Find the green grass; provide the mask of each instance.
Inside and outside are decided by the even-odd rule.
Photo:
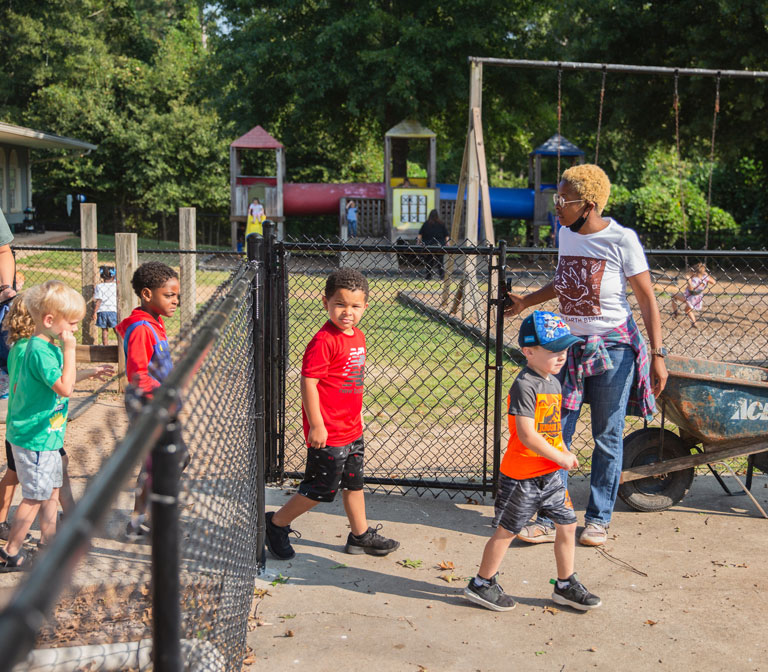
[[[150,249],[173,250],[179,249],[179,244],[175,241],[159,241],[154,238],[146,238],[140,237],[136,240],[138,249]],[[115,243],[114,234],[97,234],[97,247],[100,249],[114,249]],[[63,247],[80,248],[82,243],[80,237],[72,236],[54,244],[56,246]],[[220,251],[231,251],[230,247],[222,246],[202,245],[198,245],[197,249],[201,250]]]

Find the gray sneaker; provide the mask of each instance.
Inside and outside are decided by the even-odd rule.
[[[552,595],[552,599],[555,603],[572,607],[579,610],[590,610],[600,607],[602,603],[599,597],[589,592],[587,588],[579,581],[577,576],[574,572],[569,579],[569,585],[563,589],[558,588],[556,580],[552,579],[551,581],[554,585],[554,590]]]
[[[479,586],[475,585],[474,578],[470,579],[468,584],[464,591],[464,595],[471,601],[488,609],[495,611],[509,611],[515,608],[516,604],[513,598],[505,594],[502,588],[497,581],[498,573],[489,580],[489,584]]]

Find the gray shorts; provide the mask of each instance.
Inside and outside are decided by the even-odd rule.
[[[543,514],[557,524],[564,525],[576,523],[577,519],[568,493],[562,482],[559,473],[555,471],[545,475],[517,481],[502,474],[499,475],[499,487],[495,503],[494,528],[499,526],[513,534],[518,534],[536,513]]]
[[[16,470],[23,497],[30,500],[43,501],[50,499],[54,488],[61,488],[63,479],[61,454],[57,450],[43,451],[28,450],[12,444],[12,449],[15,461]]]

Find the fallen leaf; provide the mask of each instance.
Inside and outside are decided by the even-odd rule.
[[[329,568],[333,570],[349,567],[348,566],[348,565],[341,563],[339,563]]]
[[[292,630],[287,630],[285,633],[285,637],[294,637],[295,635],[294,631]]]
[[[547,606],[543,608],[544,613],[549,613],[553,615],[554,615],[560,612],[561,610],[551,606]]]
[[[283,584],[287,583],[290,578],[291,577],[288,577],[284,576],[280,573],[271,583],[270,585],[275,586],[279,584]]]
[[[456,576],[456,575],[452,573],[450,574],[443,574],[438,577],[450,584],[452,582],[457,580],[461,580],[461,577]]]
[[[265,589],[255,588],[254,591],[254,596],[260,598],[262,598],[266,596],[271,596],[268,590],[269,589]]]
[[[654,621],[649,619],[644,622],[644,623],[650,626],[653,626],[657,624],[657,621]]]
[[[590,652],[597,652],[597,651],[596,647],[591,647],[587,650]]]
[[[413,569],[418,568],[423,564],[423,560],[417,560],[405,559],[397,563],[404,567]]]
[[[454,570],[455,568],[454,563],[450,561],[441,561],[438,565],[437,567],[442,570]]]
[[[279,615],[279,618],[284,619],[292,619],[296,617],[296,614],[294,613],[290,614],[286,613],[286,614]]]

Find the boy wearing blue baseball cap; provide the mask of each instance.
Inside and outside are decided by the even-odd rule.
[[[565,447],[561,432],[561,386],[556,376],[566,362],[567,348],[583,340],[574,336],[559,315],[546,311],[535,311],[522,322],[518,342],[528,362],[512,384],[508,399],[508,418],[510,433],[507,449],[501,464],[493,525],[497,529],[486,544],[477,577],[471,578],[463,593],[470,600],[493,611],[507,611],[514,608],[515,600],[506,594],[497,581],[498,571],[509,545],[534,514],[541,512],[555,522],[556,534],[554,547],[558,579],[550,581],[555,585],[552,597],[554,602],[581,610],[593,609],[601,605],[601,599],[587,590],[574,573],[576,518],[570,498],[558,471],[578,468],[578,459]]]

